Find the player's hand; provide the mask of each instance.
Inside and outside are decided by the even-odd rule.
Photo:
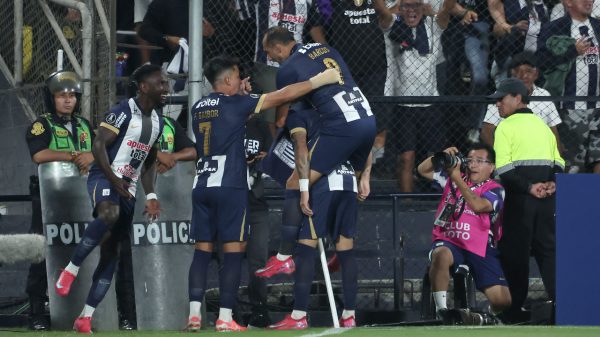
[[[93,154],[90,152],[82,152],[77,154],[73,160],[74,164],[79,168],[81,174],[84,175],[88,173],[90,167],[94,160]]]
[[[240,95],[247,95],[252,91],[252,87],[250,81],[250,77],[245,77],[241,82],[239,91]]]
[[[146,219],[150,222],[155,222],[159,218],[161,210],[159,201],[156,199],[150,199],[152,200],[147,200],[145,204],[145,209],[143,213],[148,218]]]
[[[110,182],[112,186],[119,195],[127,199],[132,199],[133,195],[129,192],[128,187],[129,189],[130,184],[122,179],[117,177],[118,176],[112,176],[114,177],[110,179]]]
[[[157,151],[157,159],[158,163],[163,165],[167,170],[171,169],[176,166],[177,161],[172,153]]]
[[[310,207],[309,202],[309,192],[307,191],[301,191],[300,194],[300,207],[303,213],[304,214],[308,216],[312,216],[313,212]]]
[[[368,196],[369,196],[370,192],[370,179],[367,177],[361,176],[360,182],[358,188],[358,192],[357,197],[359,201],[365,201]]]

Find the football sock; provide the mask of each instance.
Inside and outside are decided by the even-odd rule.
[[[117,258],[114,258],[105,260],[101,259],[94,273],[92,280],[93,280],[91,288],[86,301],[86,304],[92,307],[97,307],[104,297],[108,291],[110,287],[111,283],[117,263]]]
[[[188,292],[190,304],[190,309],[193,302],[202,302],[205,293],[207,272],[208,267],[212,254],[211,252],[206,252],[195,248],[193,259],[189,269],[188,286]],[[199,307],[198,312],[199,314]]]
[[[296,310],[306,311],[308,307],[309,296],[314,275],[314,266],[316,249],[306,245],[298,243],[294,257],[295,265],[296,265],[294,291],[294,302],[293,309]]]
[[[293,254],[298,236],[303,217],[299,202],[300,202],[300,190],[290,190],[285,190],[285,195],[282,218],[281,233],[281,238],[279,252],[281,255],[290,256]]]
[[[358,273],[354,250],[350,249],[351,250],[337,251],[336,253],[340,262],[341,267],[342,281],[344,304],[344,308],[351,310],[355,309],[358,284],[357,275]]]
[[[108,230],[107,224],[99,218],[96,218],[90,223],[84,232],[83,236],[80,242],[76,247],[71,259],[71,263],[76,266],[80,266],[84,260],[89,254],[97,245]]]
[[[242,260],[244,256],[244,252],[237,252],[233,253],[223,253],[223,262],[220,267],[219,276],[220,300],[220,308],[233,308],[237,301],[237,295],[240,282]]]

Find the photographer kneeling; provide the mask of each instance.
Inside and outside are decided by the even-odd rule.
[[[431,265],[429,273],[436,310],[438,317],[443,319],[447,310],[446,299],[451,267],[453,271],[460,265],[467,265],[471,272],[477,288],[485,294],[490,303],[491,314],[495,315],[510,307],[511,297],[500,263],[496,244],[502,233],[499,218],[504,202],[504,188],[490,177],[495,169],[495,151],[485,144],[474,144],[469,151],[467,158],[462,157],[457,148],[451,147],[424,160],[418,167],[419,174],[428,179],[434,180],[444,188],[442,198],[437,209],[432,234],[433,242],[430,254]]]

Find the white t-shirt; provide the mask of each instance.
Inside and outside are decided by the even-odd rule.
[[[550,127],[556,126],[562,122],[554,103],[549,101],[531,101],[528,105],[532,112],[539,117]],[[498,109],[495,104],[488,105],[486,114],[484,120],[485,123],[491,124],[497,126],[504,118],[500,117]],[[545,89],[535,86],[531,96],[550,96],[549,92]]]

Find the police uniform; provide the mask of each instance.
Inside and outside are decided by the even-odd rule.
[[[164,122],[164,126],[162,134],[158,141],[160,152],[174,153],[178,152],[185,148],[194,147],[194,143],[187,137],[185,133],[185,129],[175,120],[167,116],[163,116]]]
[[[314,106],[321,116],[321,122],[319,139],[314,147],[311,158],[311,169],[326,175],[339,165],[349,160],[352,166],[357,170],[362,170],[372,147],[376,131],[375,119],[367,100],[353,79],[349,69],[340,55],[334,48],[317,43],[303,45],[297,44],[292,48],[290,57],[281,65],[277,75],[277,87],[282,88],[287,85],[307,80],[328,68],[334,68],[340,72],[341,84],[326,85],[306,95],[307,102]]]
[[[212,93],[195,103],[192,112],[192,126],[196,140],[196,147],[199,158],[197,165],[197,172],[193,185],[192,199],[193,205],[190,236],[196,241],[214,242],[218,233],[221,241],[245,241],[248,234],[248,225],[246,218],[248,191],[248,170],[244,145],[245,127],[248,116],[260,111],[265,95],[238,95],[228,96],[221,93]]]
[[[555,173],[564,170],[564,161],[559,154],[555,137],[548,126],[528,108],[518,110],[501,122],[496,129],[494,147],[496,154],[496,167],[506,191],[506,196],[503,226],[503,236],[499,243],[502,264],[509,286],[512,297],[511,311],[519,311],[527,297],[529,274],[529,257],[531,251],[537,261],[546,290],[552,300],[555,300],[555,195],[539,199],[529,194],[530,185],[540,182],[555,181]]]
[[[72,152],[76,151],[89,152],[94,138],[94,134],[88,121],[80,116],[72,115],[68,121],[55,114],[43,114],[33,122],[26,132],[26,137],[31,157],[43,150],[48,149],[56,151]],[[45,314],[45,306],[47,286],[47,277],[45,260],[40,263],[31,264],[28,276],[26,290],[30,298],[31,313],[33,318]],[[36,176],[31,176],[30,191],[32,198],[32,220],[30,232],[39,234],[43,234],[43,227],[39,185]],[[35,326],[35,322],[30,322]]]

